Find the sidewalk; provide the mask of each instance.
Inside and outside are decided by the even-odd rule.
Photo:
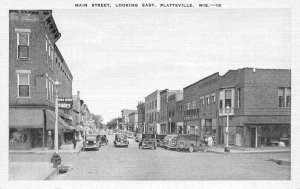
[[[215,146],[208,150],[208,152],[213,153],[228,155],[231,154],[251,154],[268,153],[287,153],[291,152],[291,148],[289,147],[282,147],[284,148],[276,147],[271,147],[257,148],[253,148],[235,147],[229,147],[230,151],[231,152],[224,152],[224,147],[222,146]]]
[[[83,142],[81,141],[79,142],[77,142],[76,149],[73,149],[73,144],[63,144],[59,150],[58,148],[58,152],[61,153],[79,153],[81,150],[83,146]],[[26,150],[10,150],[9,153],[53,153],[55,152],[54,149],[44,148],[32,148],[34,149]]]
[[[9,161],[9,180],[48,180],[59,174],[58,168],[53,168],[53,163],[50,163],[50,159],[48,156],[52,156],[51,155],[49,155],[54,153],[54,149],[50,149],[46,148],[45,149],[39,148],[35,148],[28,151],[16,150],[10,150],[9,153],[11,154],[15,154],[15,156],[19,156],[18,154],[22,155],[27,154],[32,158],[32,161],[25,160]],[[58,150],[59,154],[68,153],[78,153],[81,151],[82,145],[82,141],[81,141],[77,143],[76,149],[73,149],[73,144],[65,144],[60,147],[62,148]],[[49,162],[37,160],[35,160],[35,157],[40,157],[41,154],[42,156],[43,157],[48,157],[46,158]],[[62,165],[64,165],[64,162],[62,162]],[[40,156],[35,156],[38,155]]]

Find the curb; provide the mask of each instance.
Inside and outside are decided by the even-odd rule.
[[[208,153],[212,153],[225,155],[236,154],[260,154],[275,153],[289,153],[292,151],[288,150],[290,151],[244,151],[238,152],[240,151],[230,152],[226,152],[212,151],[208,151]]]

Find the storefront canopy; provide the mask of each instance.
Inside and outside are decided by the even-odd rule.
[[[55,125],[55,113],[53,111],[47,110],[46,111],[46,128],[47,130],[51,130],[54,129]],[[67,123],[60,117],[58,115],[58,129],[69,130],[73,130],[74,128]]]
[[[44,123],[43,110],[41,109],[37,109],[17,108],[10,108],[9,111],[9,127],[12,128],[43,128]]]

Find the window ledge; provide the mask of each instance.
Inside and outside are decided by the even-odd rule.
[[[30,95],[29,97],[16,97],[19,99],[31,99]]]
[[[22,58],[20,59],[18,58],[15,60],[20,61],[30,61],[31,59],[30,58],[26,59],[27,58]]]

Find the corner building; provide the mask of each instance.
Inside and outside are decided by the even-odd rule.
[[[278,141],[284,141],[286,145],[290,145],[291,131],[290,133],[291,110],[291,71],[283,69],[266,69],[244,68],[236,70],[229,70],[225,75],[221,76],[216,73],[184,88],[184,104],[185,108],[184,119],[184,127],[187,127],[187,133],[193,133],[191,126],[195,126],[195,132],[203,138],[206,133],[212,134],[216,144],[224,144],[224,133],[227,122],[226,118],[227,114],[225,108],[230,106],[229,121],[229,145],[252,147],[256,148],[258,147],[278,144]],[[199,133],[196,132],[198,126]]]
[[[55,115],[54,111],[55,95],[55,81],[62,83],[57,87],[59,98],[72,98],[72,83],[73,77],[59,50],[55,44],[61,35],[55,23],[51,10],[10,10],[9,13],[9,150],[26,150],[37,147],[53,147]],[[73,130],[71,114],[70,110],[65,110],[59,109],[59,116],[58,124],[59,134],[59,145],[63,143],[64,139],[64,133]]]

